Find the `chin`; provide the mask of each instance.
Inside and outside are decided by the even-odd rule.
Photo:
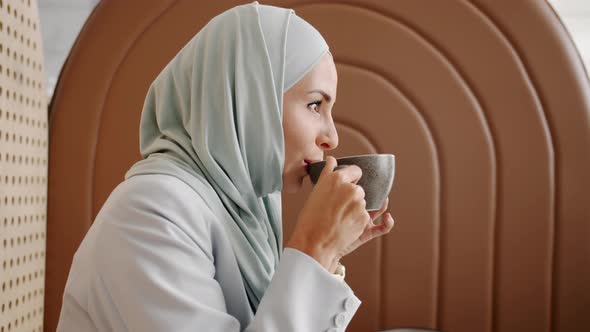
[[[285,179],[283,182],[283,191],[281,192],[285,193],[294,194],[298,192],[302,189],[303,181],[304,177],[290,177],[289,179]]]

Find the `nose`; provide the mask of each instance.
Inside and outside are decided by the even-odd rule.
[[[330,150],[335,149],[338,145],[338,141],[339,141],[337,132],[334,123],[331,121],[330,125],[328,130],[324,131],[324,133],[318,137],[318,144],[322,149],[326,150]]]

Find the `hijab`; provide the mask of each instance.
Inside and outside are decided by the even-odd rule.
[[[179,52],[164,68],[149,87],[142,111],[140,125],[140,151],[143,159],[132,166],[124,178],[145,174],[165,174],[173,176],[186,183],[201,196],[209,208],[213,210],[226,230],[234,251],[251,308],[255,312],[278,264],[282,250],[281,194],[285,151],[282,123],[283,93],[295,84],[314,67],[328,50],[328,46],[319,32],[290,9],[264,5],[255,2],[231,8],[210,20]]]

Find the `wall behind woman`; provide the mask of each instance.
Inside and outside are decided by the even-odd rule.
[[[42,28],[43,51],[45,59],[46,92],[49,98],[52,96],[60,71],[71,48],[76,39],[79,32],[87,18],[99,1],[100,0],[43,0],[38,2],[40,19]]]
[[[547,0],[554,8],[561,18],[564,24],[570,33],[584,61],[587,71],[590,71],[590,1],[586,0]]]

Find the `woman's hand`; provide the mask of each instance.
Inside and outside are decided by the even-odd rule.
[[[394,220],[390,213],[383,214],[388,209],[389,198],[387,197],[381,209],[377,211],[372,211],[368,212],[371,217],[371,221],[365,228],[363,232],[356,241],[355,241],[345,249],[342,253],[342,257],[349,254],[365,243],[375,238],[386,234],[390,232],[394,225]],[[372,222],[376,220],[379,216],[383,215],[382,222],[377,225]],[[333,268],[335,269],[335,265]]]
[[[377,237],[384,235],[390,232],[394,225],[394,220],[390,213],[382,214],[387,210],[389,201],[389,198],[387,197],[382,208],[377,211],[373,211],[367,212],[370,214],[372,222],[368,224],[359,238],[350,245],[343,251],[341,256],[334,261],[328,270],[333,273],[336,269],[338,263],[341,258],[351,253],[362,245]],[[381,216],[383,215],[382,222],[376,226],[373,222],[374,221]]]
[[[328,156],[323,170],[306,203],[301,211],[293,234],[287,245],[303,252],[314,258],[329,271],[333,272],[339,260],[373,238],[380,236],[389,232],[393,225],[393,220],[388,212],[380,225],[375,225],[371,222],[384,213],[388,205],[388,200],[379,211],[366,212],[365,207],[365,194],[362,188],[356,184],[363,174],[359,166],[351,166],[334,171],[337,164],[333,157]]]

